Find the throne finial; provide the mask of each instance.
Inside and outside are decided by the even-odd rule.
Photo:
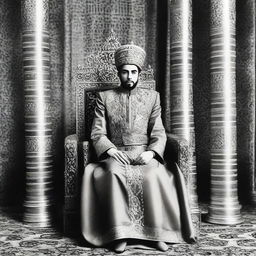
[[[108,36],[103,45],[101,50],[104,51],[108,51],[106,52],[113,51],[114,51],[122,45],[119,42],[113,29],[111,29],[110,32],[109,36]]]

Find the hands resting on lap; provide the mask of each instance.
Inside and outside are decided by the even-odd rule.
[[[107,152],[107,154],[111,157],[112,157],[118,162],[122,164],[130,164],[130,161],[126,154],[125,155],[122,151],[115,149],[117,148],[110,148]]]
[[[111,157],[112,157],[118,162],[121,164],[130,164],[131,161],[130,160],[127,155],[123,152],[115,148],[110,148],[107,152],[107,154]],[[147,164],[154,158],[155,154],[153,151],[146,151],[142,153],[141,153],[135,161],[136,164],[142,165]]]
[[[146,151],[142,153],[136,160],[137,163],[140,164],[147,164],[154,158],[155,154],[153,151]]]

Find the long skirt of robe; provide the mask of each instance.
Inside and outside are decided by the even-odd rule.
[[[163,241],[169,243],[182,243],[195,240],[192,222],[184,179],[183,175],[178,166],[174,163],[168,168],[155,159],[152,159],[148,165],[124,165],[119,163],[112,158],[108,158],[98,163],[93,163],[88,165],[85,169],[82,182],[81,199],[81,227],[84,238],[90,243],[96,246],[102,246],[115,240],[122,239],[138,239],[156,241]],[[136,157],[136,153],[127,151],[126,153]]]

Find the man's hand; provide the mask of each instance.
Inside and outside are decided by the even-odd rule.
[[[154,158],[155,154],[155,152],[151,151],[146,151],[142,153],[136,160],[137,163],[140,164],[147,164]]]
[[[117,148],[110,148],[107,152],[107,154],[111,157],[112,157],[118,162],[122,164],[130,164],[130,162],[126,155],[121,151],[116,149]]]

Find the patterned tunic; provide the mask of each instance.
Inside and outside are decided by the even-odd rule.
[[[159,95],[156,91],[137,87],[131,91],[121,88],[99,93],[96,103],[95,114],[92,130],[91,137],[99,162],[88,165],[85,169],[82,186],[81,203],[82,233],[87,241],[97,246],[101,246],[114,240],[131,238],[176,243],[184,242],[185,239],[194,240],[194,234],[188,202],[183,177],[178,167],[175,163],[167,169],[164,163],[163,157],[166,141],[166,134],[162,123],[160,101]],[[107,150],[113,147],[124,152],[130,160],[130,164],[120,164],[106,154]],[[143,152],[151,149],[157,154],[147,165],[141,165],[136,162],[137,157]]]
[[[119,89],[107,91],[100,93],[97,102],[96,113],[96,117],[94,120],[91,137],[98,156],[99,157],[111,147],[142,145],[148,145],[147,149],[155,151],[161,159],[165,148],[166,138],[164,127],[161,120],[161,112],[159,95],[156,91],[142,88],[136,88],[131,91],[126,90],[121,87]]]

